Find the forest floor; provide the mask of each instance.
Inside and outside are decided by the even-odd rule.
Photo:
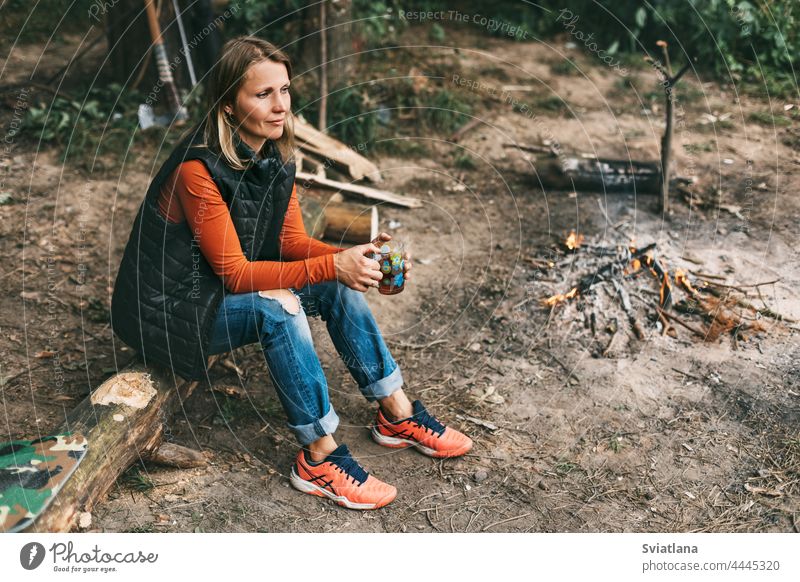
[[[407,48],[392,64],[400,75],[432,74],[441,86],[472,103],[480,122],[457,143],[425,133],[412,139],[414,155],[365,154],[380,164],[387,189],[423,199],[424,207],[413,211],[381,205],[381,228],[412,244],[415,277],[402,294],[387,297],[370,290],[367,297],[413,397],[420,397],[438,417],[472,436],[476,447],[463,458],[437,461],[411,451],[387,451],[371,441],[366,428],[374,413],[338,358],[322,322],[311,319],[317,350],[329,381],[331,399],[342,421],[337,436],[373,474],[397,486],[399,497],[384,510],[358,513],[300,493],[288,486],[289,469],[297,450],[256,345],[233,353],[244,379],[220,365],[212,371],[215,385],[239,385],[246,398],[237,399],[200,387],[169,427],[169,440],[206,452],[208,467],[184,470],[142,464],[129,470],[93,510],[90,531],[251,532],[535,531],[720,532],[797,531],[800,518],[800,360],[797,323],[760,318],[761,330],[705,341],[680,325],[675,336],[663,335],[652,304],[659,288],[648,274],[628,282],[645,339],[636,338],[604,285],[550,310],[540,300],[569,290],[579,278],[609,258],[591,258],[592,248],[658,243],[658,256],[669,266],[720,277],[714,281],[736,286],[778,281],[746,290],[789,319],[800,319],[800,264],[796,247],[800,210],[800,159],[797,153],[797,108],[687,75],[676,92],[681,108],[675,136],[676,173],[693,177],[702,203],[691,207],[676,194],[669,216],[656,212],[656,196],[543,190],[536,179],[536,163],[503,143],[536,144],[555,139],[565,151],[656,161],[664,121],[657,74],[647,66],[632,67],[627,77],[565,43],[512,42],[448,28],[447,43],[461,48]],[[92,172],[60,161],[61,150],[21,137],[10,141],[0,162],[2,189],[13,197],[0,207],[0,389],[0,439],[30,437],[56,429],[70,409],[134,356],[111,332],[108,320],[110,292],[134,214],[150,180],[158,144],[140,145],[119,163],[108,162]],[[17,46],[3,67],[4,83],[22,82],[36,64],[54,73],[70,55],[69,47]],[[7,90],[0,113],[5,136],[13,124],[19,92]],[[560,245],[573,228],[585,237],[585,247],[570,255]],[[543,272],[533,265],[542,257],[560,265]],[[686,315],[684,321],[698,328],[701,319]]]

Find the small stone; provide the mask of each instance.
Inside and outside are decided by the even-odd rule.
[[[473,342],[469,347],[469,349],[473,352],[477,352],[481,351],[481,344],[477,342]]]
[[[474,472],[473,476],[473,480],[477,482],[481,482],[487,479],[488,477],[488,472],[483,469],[479,469]]]

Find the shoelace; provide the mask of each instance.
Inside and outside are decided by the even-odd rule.
[[[442,435],[445,430],[445,426],[442,424],[423,407],[416,415],[412,416],[410,420],[425,430],[431,430],[431,432]]]
[[[350,478],[357,482],[359,486],[367,480],[368,474],[350,454],[346,448],[341,455],[331,455],[330,461],[335,465]]]

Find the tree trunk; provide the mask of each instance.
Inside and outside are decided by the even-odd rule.
[[[674,114],[673,109],[673,97],[671,92],[667,94],[666,105],[666,128],[661,144],[661,179],[659,205],[659,211],[663,214],[669,212],[669,194],[670,172],[670,162],[672,142]]]
[[[90,511],[105,495],[122,473],[141,458],[155,456],[162,444],[165,423],[170,421],[179,404],[190,396],[199,383],[186,381],[164,368],[146,367],[137,362],[107,380],[73,410],[56,432],[80,433],[88,439],[88,448],[85,458],[46,510],[26,529],[26,533],[41,532],[68,532],[73,528],[80,513]]]
[[[333,91],[350,85],[350,80],[355,68],[357,58],[348,56],[354,52],[353,44],[354,34],[352,0],[339,0],[329,4],[327,23],[328,27],[327,36],[327,56],[329,61],[327,71],[329,89]]]

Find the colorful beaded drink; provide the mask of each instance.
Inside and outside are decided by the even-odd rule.
[[[376,259],[380,263],[380,267],[383,277],[380,281],[378,290],[382,294],[390,295],[402,292],[404,288],[404,244],[401,242],[391,242],[384,244],[381,248],[381,254]]]

